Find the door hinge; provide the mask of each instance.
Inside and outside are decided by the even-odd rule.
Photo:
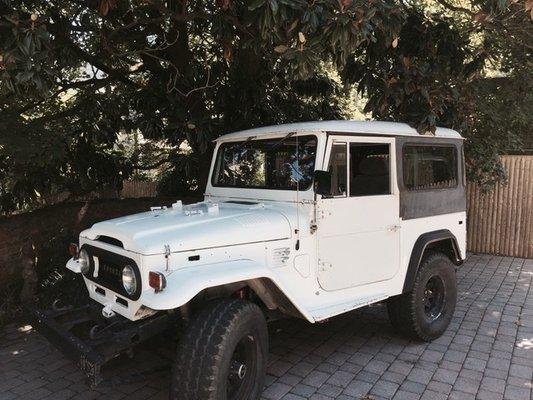
[[[327,262],[321,261],[319,261],[319,270],[323,272],[330,270],[332,268],[332,264]]]
[[[318,227],[316,223],[311,223],[310,228],[310,233],[311,235],[315,233],[317,231]]]

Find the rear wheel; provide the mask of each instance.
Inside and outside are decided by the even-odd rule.
[[[235,299],[224,299],[210,305],[204,309],[190,325],[178,346],[177,356],[173,371],[170,394],[171,400],[253,400],[259,398],[263,388],[266,371],[266,360],[268,352],[268,336],[266,323],[263,313],[259,307],[252,303]]]
[[[429,254],[423,259],[416,276],[412,291],[389,299],[387,305],[389,317],[394,327],[403,333],[418,340],[429,341],[441,336],[447,328],[452,318],[456,303],[457,293],[455,270],[454,266],[446,255],[434,252]]]

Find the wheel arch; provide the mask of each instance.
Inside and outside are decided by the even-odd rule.
[[[247,293],[249,299],[257,303],[262,303],[263,306],[270,311],[274,311],[278,310],[285,314],[295,317],[307,319],[306,317],[287,295],[279,287],[270,277],[258,277],[256,278],[206,288],[196,295],[190,302],[200,302],[211,301],[216,299],[234,296],[240,293]]]
[[[459,247],[457,239],[453,233],[447,229],[443,229],[424,233],[419,236],[414,245],[411,254],[403,287],[402,293],[406,293],[412,290],[417,272],[424,256],[428,251],[435,250],[442,252],[456,265],[461,265],[462,261]]]
[[[175,271],[167,277],[167,287],[162,291],[158,293],[150,291],[143,293],[141,300],[145,306],[155,310],[173,310],[186,306],[194,299],[204,295],[211,299],[227,296],[245,287],[249,287],[265,305],[270,310],[278,309],[291,315],[306,318],[309,322],[314,322],[312,315],[290,294],[272,270],[252,260],[236,260],[233,261],[211,264]]]

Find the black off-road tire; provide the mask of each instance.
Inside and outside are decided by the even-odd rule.
[[[259,399],[263,389],[266,372],[266,362],[268,354],[268,334],[266,322],[263,312],[256,304],[238,299],[223,299],[210,304],[198,314],[186,331],[178,344],[176,361],[173,367],[169,397],[172,400],[231,400],[226,390],[231,384],[228,379],[232,366],[235,362],[232,358],[236,348],[246,341],[247,350],[245,354],[253,354],[253,360],[246,368],[245,378],[247,383],[243,389],[239,388],[238,395],[233,398],[254,400]]]
[[[416,275],[412,291],[388,299],[387,306],[389,318],[394,328],[411,338],[424,341],[431,341],[441,336],[449,325],[454,313],[457,297],[457,288],[455,266],[446,255],[438,252],[430,252],[423,259]],[[438,286],[442,285],[439,290],[443,291],[442,297],[443,304],[432,315],[427,306],[427,286],[431,279],[431,285],[437,282]]]

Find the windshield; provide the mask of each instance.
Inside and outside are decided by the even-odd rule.
[[[212,180],[213,186],[225,187],[270,189],[283,190],[296,190],[298,182],[299,190],[308,190],[312,183],[317,143],[317,138],[313,136],[306,136],[296,137],[291,137],[223,143],[219,148]]]

